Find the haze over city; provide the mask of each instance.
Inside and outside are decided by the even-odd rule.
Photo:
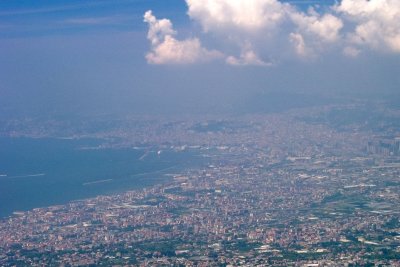
[[[0,266],[363,266],[400,266],[400,51],[400,2],[395,0],[166,0],[30,1],[0,1]]]
[[[130,1],[26,1],[22,2],[6,1],[1,2],[0,55],[1,107],[8,115],[45,114],[135,113],[218,112],[231,112],[260,93],[271,92],[287,92],[305,94],[324,94],[331,98],[348,94],[375,97],[398,97],[399,75],[399,7],[396,1],[281,1],[153,1],[134,0]]]

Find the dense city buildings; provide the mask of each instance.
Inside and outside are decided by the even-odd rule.
[[[31,126],[30,122],[10,121],[2,130],[2,135],[39,137],[98,138],[104,140],[100,146],[85,149],[146,147],[148,152],[162,155],[166,151],[179,152],[193,150],[205,159],[200,165],[171,173],[166,170],[164,175],[170,178],[165,183],[138,190],[74,201],[67,204],[33,209],[29,211],[19,212],[0,221],[0,266],[42,266],[46,265],[79,266],[111,265],[118,266],[392,266],[400,266],[400,165],[399,128],[400,114],[395,111],[384,113],[391,115],[377,119],[372,116],[352,118],[351,113],[359,107],[334,105],[321,107],[301,109],[279,114],[254,114],[237,117],[167,118],[133,118],[119,121],[108,127],[100,127],[101,122],[70,127],[49,120],[46,125]]]

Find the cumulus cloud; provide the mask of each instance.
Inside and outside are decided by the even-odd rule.
[[[149,24],[148,38],[152,45],[151,50],[146,56],[147,61],[152,64],[186,64],[209,61],[217,58],[222,57],[222,53],[214,50],[210,51],[202,47],[200,40],[197,38],[193,38],[180,41],[173,37],[177,34],[173,27],[171,21],[167,19],[162,19],[158,20],[152,13],[151,11],[147,11],[144,16],[144,21]]]
[[[239,40],[239,44],[244,38],[247,43],[251,43],[258,39],[263,38],[263,43],[270,43],[277,39],[289,39],[293,45],[293,48],[299,56],[305,57],[314,54],[313,50],[321,50],[326,47],[326,43],[334,43],[340,39],[340,31],[343,26],[342,20],[331,14],[320,15],[314,9],[310,9],[308,13],[301,12],[292,5],[275,0],[186,0],[188,7],[188,13],[191,18],[199,23],[205,32],[212,32],[220,35],[224,35],[234,40]],[[255,53],[251,51],[241,51],[241,60],[232,60],[236,58],[231,56],[227,61],[228,63],[237,62],[248,62],[247,58],[255,56]],[[262,65],[259,60],[251,60],[257,65]]]
[[[296,12],[291,14],[291,18],[298,28],[299,31],[304,33],[308,35],[315,36],[319,41],[324,42],[333,43],[339,39],[339,33],[343,25],[342,21],[338,18],[330,14],[326,14],[321,16],[317,13],[312,12],[311,16],[303,13]]]
[[[148,39],[152,42],[151,50],[147,55],[148,62],[156,64],[175,63],[193,63],[225,57],[225,63],[232,65],[247,65],[270,66],[270,57],[275,63],[290,55],[302,58],[314,58],[329,52],[334,52],[342,50],[344,55],[351,57],[356,57],[366,49],[389,52],[400,53],[400,7],[399,0],[344,0],[329,7],[322,8],[310,7],[306,12],[299,9],[292,3],[285,3],[278,0],[186,0],[189,16],[196,24],[200,25],[203,32],[202,38],[210,38],[220,52],[203,48],[200,39],[193,38],[180,41],[175,38],[177,34],[168,19],[157,20],[150,11],[145,14],[145,21],[149,23]]]
[[[375,50],[383,50],[391,52],[400,53],[400,4],[398,0],[342,0],[340,4],[336,5],[335,10],[346,18],[349,22],[354,24],[354,29],[347,34],[347,41],[354,47],[362,47],[366,46]]]
[[[237,58],[233,56],[228,56],[226,59],[226,63],[236,66],[245,66],[249,65],[260,66],[271,66],[272,64],[273,63],[262,61],[252,49],[250,44],[248,42],[243,48],[239,58]]]
[[[306,57],[309,53],[307,50],[304,39],[302,35],[298,33],[291,33],[290,36],[290,40],[293,45],[295,49],[295,51],[299,56]]]
[[[293,23],[295,28],[293,32],[290,33],[289,38],[294,47],[296,54],[302,57],[312,57],[328,47],[328,45],[336,43],[340,38],[340,31],[343,26],[342,20],[331,14],[320,15],[311,8],[308,13],[308,14],[296,11],[289,14],[290,18]]]
[[[188,13],[191,18],[199,22],[205,31],[222,31],[228,29],[239,29],[248,32],[256,32],[263,29],[271,29],[276,27],[284,21],[287,12],[292,8],[289,4],[285,4],[275,0],[193,0],[186,0],[188,7]]]
[[[152,13],[152,11],[147,11],[144,15],[144,22],[146,22],[149,24],[149,28],[147,37],[151,41],[152,45],[156,45],[162,42],[165,36],[172,36],[176,34],[176,33],[170,20],[166,19],[162,19],[158,20],[157,19]]]

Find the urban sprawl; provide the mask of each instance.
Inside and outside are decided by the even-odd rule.
[[[204,158],[200,166],[187,168],[175,173],[165,172],[166,182],[152,187],[58,205],[21,212],[0,220],[0,266],[124,266],[128,265],[137,266],[400,266],[400,152],[399,111],[385,111],[386,117],[375,119],[370,117],[352,120],[350,114],[360,106],[344,105],[298,109],[278,114],[255,114],[232,117],[133,118],[124,120],[107,129],[94,131],[84,124],[68,129],[54,121],[47,121],[45,125],[37,125],[35,121],[8,121],[1,135],[36,137],[58,137],[67,135],[72,138],[94,137],[104,140],[102,145],[93,149],[129,147],[145,147],[149,153],[158,153],[161,158],[166,150],[178,153],[191,150]],[[376,114],[381,111],[379,105],[373,109]]]

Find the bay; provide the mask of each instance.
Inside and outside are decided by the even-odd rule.
[[[124,148],[90,149],[86,148],[95,148],[100,144],[100,140],[88,139],[64,139],[42,138],[38,139],[30,138],[15,138],[1,137],[0,142],[0,217],[6,217],[17,211],[23,211],[38,207],[43,207],[66,203],[73,200],[83,199],[105,194],[117,193],[134,189],[139,189],[168,181],[169,177],[164,174],[178,172],[184,168],[201,162],[198,152],[192,150],[178,151],[171,149],[164,150],[159,154],[157,150],[146,148]]]

